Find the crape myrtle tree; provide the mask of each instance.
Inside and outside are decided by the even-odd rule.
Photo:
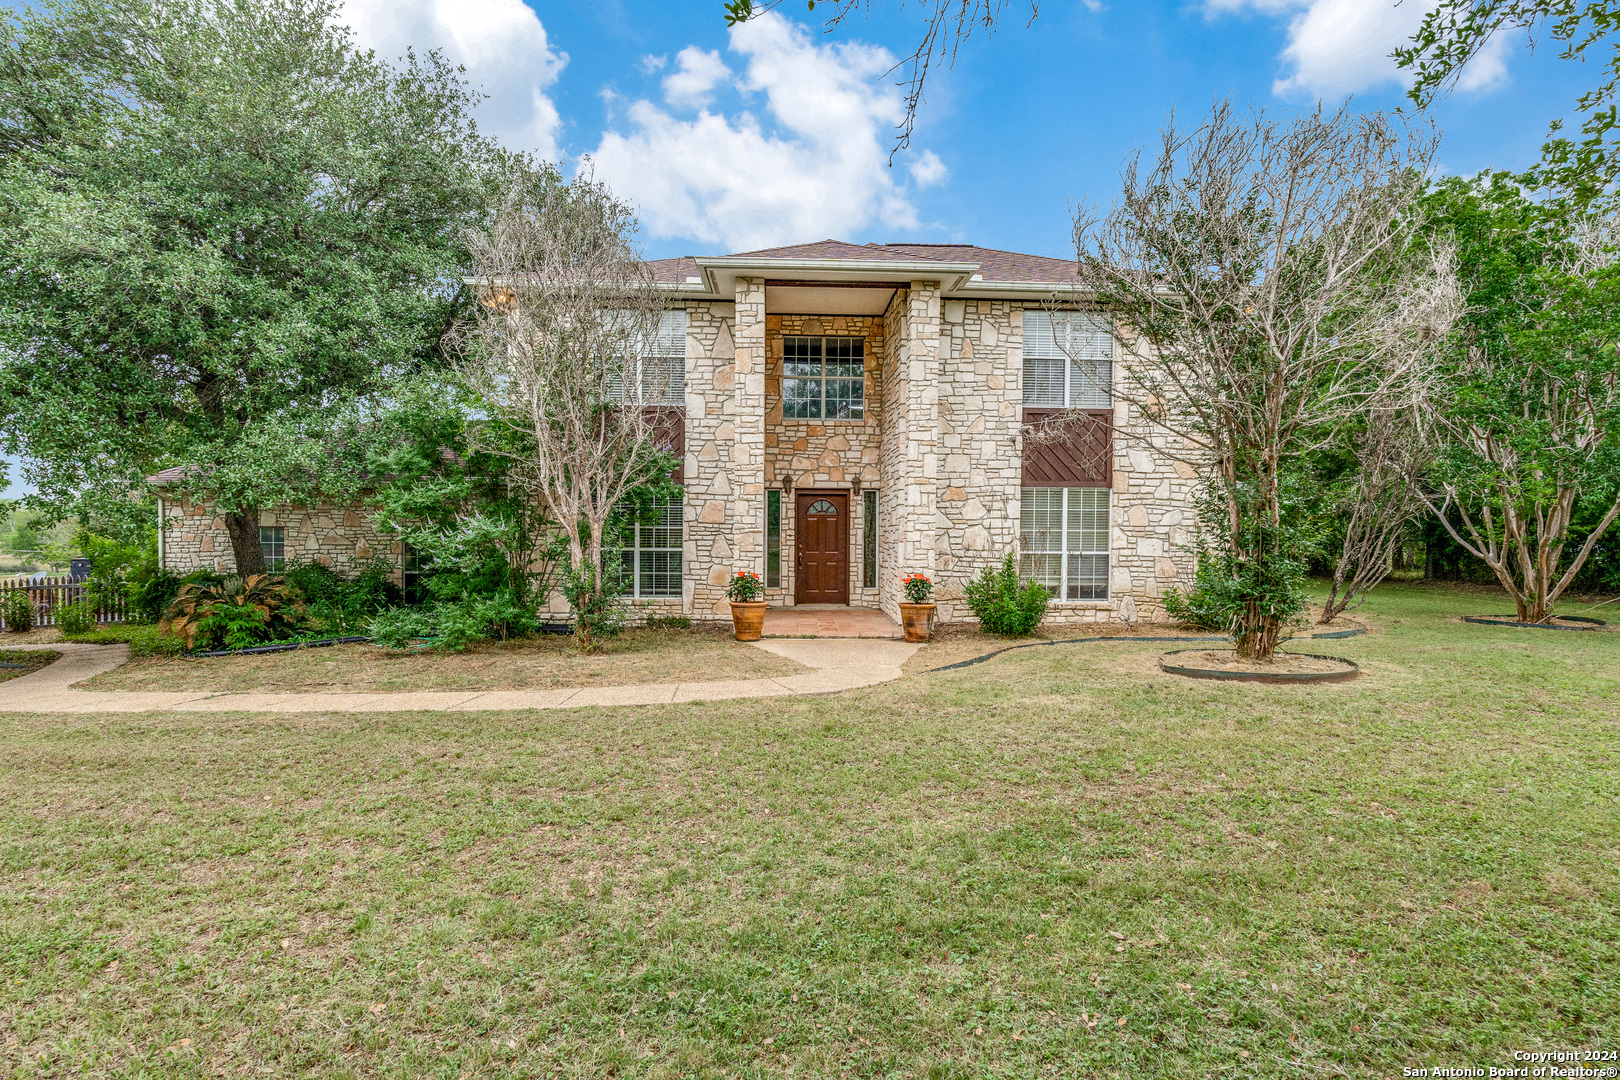
[[[1544,622],[1620,514],[1620,226],[1611,210],[1578,209],[1572,200],[1532,200],[1514,176],[1493,174],[1470,179],[1448,178],[1426,198],[1434,229],[1454,238],[1469,305],[1447,356],[1443,396],[1433,414],[1440,440],[1426,501],[1454,541],[1485,564],[1513,598],[1521,621]],[[1583,519],[1588,524],[1583,537],[1573,527]]]
[[[356,48],[328,0],[45,0],[0,22],[0,433],[7,451],[23,455],[40,500],[59,514],[138,491],[143,474],[172,463],[189,465],[188,493],[214,501],[223,514],[239,572],[264,570],[257,525],[260,506],[333,494],[346,483],[329,435],[356,401],[435,359],[439,340],[467,299],[460,285],[466,228],[478,219],[502,156],[478,134],[469,114],[478,97],[436,53],[392,65]]]
[[[599,648],[599,631],[611,632],[619,605],[619,560],[615,535],[626,504],[678,490],[668,480],[678,462],[667,449],[667,413],[674,371],[648,360],[667,303],[636,245],[638,226],[633,210],[586,171],[566,184],[550,169],[525,169],[515,177],[487,227],[470,233],[476,315],[458,330],[455,342],[458,368],[488,418],[478,448],[508,460],[507,480],[550,510],[567,548],[562,587],[576,615],[576,641],[584,652]]]
[[[1308,514],[1288,511],[1309,493],[1289,489],[1303,477],[1302,458],[1336,438],[1347,422],[1372,410],[1409,405],[1424,380],[1432,341],[1448,329],[1458,301],[1449,252],[1443,246],[1417,244],[1418,205],[1435,142],[1380,115],[1316,111],[1282,124],[1258,114],[1245,121],[1222,103],[1191,133],[1167,126],[1157,156],[1145,166],[1135,158],[1123,170],[1123,196],[1105,220],[1081,212],[1075,228],[1080,283],[1118,320],[1122,374],[1115,395],[1172,436],[1166,451],[1198,469],[1206,485],[1199,583],[1247,658],[1268,661],[1286,628],[1305,607],[1304,576],[1311,544]]]

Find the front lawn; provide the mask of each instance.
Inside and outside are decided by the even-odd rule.
[[[626,709],[500,714],[0,716],[0,1029],[0,1060],[19,1076],[842,1077],[1391,1077],[1408,1067],[1508,1067],[1515,1050],[1615,1049],[1620,1013],[1620,636],[1491,628],[1457,623],[1456,612],[1501,610],[1499,599],[1392,586],[1365,609],[1371,635],[1309,646],[1359,661],[1368,676],[1354,683],[1303,688],[1194,682],[1157,672],[1158,644],[1111,641],[1021,649],[981,664],[840,695]]]
[[[581,655],[567,636],[543,636],[481,645],[463,653],[416,652],[353,644],[263,654],[202,658],[152,656],[135,660],[79,685],[82,690],[189,690],[227,692],[398,692],[475,689],[508,690],[639,684],[688,683],[801,674],[809,670],[800,664],[733,640],[729,633],[700,629],[682,631],[637,629],[608,640],[603,654]]]

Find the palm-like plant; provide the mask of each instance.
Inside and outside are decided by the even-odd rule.
[[[185,583],[165,614],[164,625],[185,640],[188,649],[195,648],[199,640],[206,645],[217,645],[222,642],[229,648],[246,648],[297,627],[302,618],[303,608],[289,593],[285,585],[262,573],[245,577],[229,576],[216,583],[204,581]]]

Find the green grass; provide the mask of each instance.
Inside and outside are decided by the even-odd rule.
[[[1384,589],[1365,608],[1368,637],[1298,646],[1357,659],[1368,675],[1356,683],[1306,689],[1175,680],[1155,670],[1158,646],[1117,641],[1019,650],[983,664],[835,697],[536,714],[0,716],[0,1060],[16,1075],[751,1077],[1400,1076],[1403,1066],[1509,1066],[1514,1049],[1615,1048],[1620,1024],[1620,636],[1464,626],[1456,612],[1500,610],[1501,600],[1404,586]]]
[[[132,659],[166,656],[177,656],[184,650],[184,642],[179,636],[168,632],[155,625],[127,623],[100,627],[78,634],[66,634],[63,639],[74,643],[103,644],[129,644]]]

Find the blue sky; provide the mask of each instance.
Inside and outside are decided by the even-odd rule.
[[[1171,112],[1193,121],[1217,98],[1284,113],[1351,96],[1356,109],[1411,108],[1388,52],[1403,41],[1432,0],[1135,0],[1047,0],[1031,26],[1026,0],[1007,0],[1004,24],[992,39],[978,34],[932,76],[911,149],[888,164],[900,93],[887,69],[915,46],[921,3],[874,0],[875,10],[828,35],[797,0],[763,22],[728,32],[718,0],[350,0],[342,16],[363,43],[393,57],[409,46],[445,49],[490,96],[479,112],[485,128],[513,147],[536,151],[574,170],[591,154],[598,172],[640,207],[648,256],[718,253],[813,240],[960,242],[1066,257],[1075,205],[1111,203],[1123,159],[1152,142]],[[1550,120],[1565,113],[1596,70],[1556,60],[1556,48],[1528,51],[1522,38],[1499,41],[1431,115],[1444,134],[1439,163],[1449,173],[1523,167],[1534,161]]]
[[[1003,25],[993,39],[978,35],[932,77],[911,150],[887,164],[900,93],[884,70],[914,46],[922,5],[885,0],[829,35],[798,0],[789,0],[766,22],[728,33],[717,0],[362,0],[346,9],[361,40],[393,53],[405,43],[446,48],[492,96],[482,112],[486,126],[510,144],[561,158],[570,170],[591,154],[600,173],[641,208],[649,256],[713,253],[822,238],[961,242],[1067,256],[1073,206],[1112,200],[1123,158],[1151,141],[1172,111],[1194,120],[1218,97],[1283,113],[1352,95],[1355,108],[1391,109],[1410,104],[1388,53],[1407,36],[1431,0],[1196,0],[1184,3],[1048,0],[1031,26],[1026,0],[1009,0]],[[1520,39],[1500,41],[1432,115],[1444,132],[1440,163],[1450,172],[1522,167],[1534,160],[1550,119],[1565,112],[1593,71],[1557,61],[1554,48],[1531,54]]]

